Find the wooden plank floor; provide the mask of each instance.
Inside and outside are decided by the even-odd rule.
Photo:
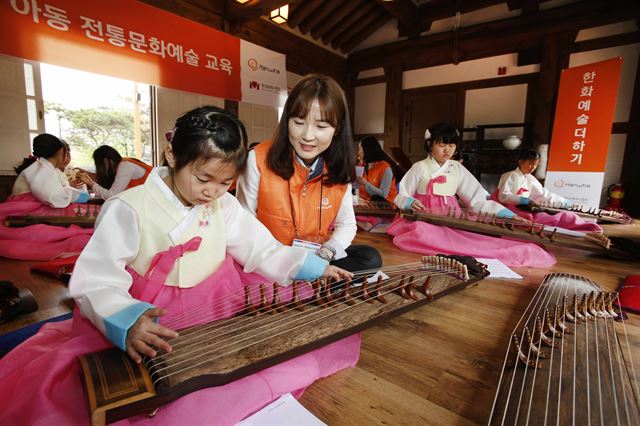
[[[525,278],[516,280],[485,279],[478,285],[450,295],[363,332],[361,357],[356,367],[321,380],[309,387],[301,399],[302,404],[324,421],[332,425],[366,424],[371,425],[450,425],[487,424],[511,333],[546,273],[569,272],[585,276],[613,291],[627,274],[640,274],[640,264],[593,256],[578,250],[555,248],[552,252],[558,259],[558,263],[549,269],[512,268]],[[419,255],[398,251],[386,235],[359,233],[355,243],[374,245],[382,253],[385,265],[411,262],[420,259]],[[640,382],[640,316],[631,315],[626,324],[636,377],[636,383]],[[640,227],[636,224],[608,229],[609,234],[640,236]]]
[[[485,279],[478,285],[450,295],[363,332],[361,359],[357,366],[316,382],[303,395],[301,402],[318,417],[331,425],[376,424],[436,425],[485,424],[489,416],[511,332],[543,278],[548,272],[569,272],[587,276],[609,290],[615,289],[627,274],[640,274],[640,265],[594,256],[577,250],[556,248],[552,250],[559,262],[550,269],[513,268],[525,278],[520,281]],[[30,273],[28,268],[35,262],[18,262],[0,258],[0,279],[10,279],[19,287],[30,288],[41,307],[38,311],[0,326],[1,334],[41,320],[69,312],[73,305],[65,285],[56,280]],[[418,261],[421,255],[401,251],[394,247],[390,237],[378,234],[358,233],[355,243],[374,245],[382,254],[386,266]],[[640,382],[640,316],[630,315],[626,328],[632,349],[636,380]],[[608,227],[608,234],[640,236],[640,225]]]

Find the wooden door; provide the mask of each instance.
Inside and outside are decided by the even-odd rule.
[[[463,108],[463,102],[459,102],[459,94],[453,90],[448,92],[420,93],[406,93],[404,97],[404,115],[403,138],[402,148],[411,160],[415,162],[425,158],[424,141],[424,134],[426,129],[436,123],[441,122],[448,122],[453,124],[457,124],[459,120],[458,113],[460,108]]]

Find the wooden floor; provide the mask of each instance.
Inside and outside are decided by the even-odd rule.
[[[321,380],[308,388],[301,399],[302,404],[322,420],[331,425],[376,424],[427,424],[432,425],[487,424],[511,332],[543,278],[548,272],[570,272],[587,277],[613,291],[627,274],[640,274],[640,264],[597,257],[577,250],[556,248],[551,251],[558,259],[558,263],[550,269],[513,268],[525,278],[517,281],[486,278],[480,284],[450,295],[363,332],[361,357],[357,366]],[[0,326],[0,334],[19,328],[27,324],[69,312],[73,305],[65,285],[58,281],[28,272],[33,262],[16,262],[0,258],[0,279],[11,279],[16,286],[31,289],[41,308],[36,312]],[[419,260],[421,255],[399,251],[394,247],[390,237],[378,234],[358,233],[355,243],[374,245],[382,254],[386,266]],[[630,315],[626,328],[632,348],[636,382],[640,380],[640,316]],[[640,236],[640,225],[609,227],[608,234]]]

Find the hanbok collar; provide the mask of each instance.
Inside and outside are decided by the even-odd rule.
[[[169,167],[156,167],[151,172],[145,184],[153,185],[160,193],[153,191],[149,191],[151,195],[163,209],[168,214],[176,220],[178,224],[170,233],[171,238],[175,241],[179,240],[180,236],[196,221],[200,221],[200,226],[208,226],[209,218],[212,212],[211,205],[196,205],[188,207],[184,205],[167,185],[163,179],[169,175],[170,171]],[[211,204],[215,203],[214,200]]]

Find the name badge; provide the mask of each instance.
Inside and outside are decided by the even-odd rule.
[[[292,246],[295,247],[299,247],[304,249],[313,253],[317,253],[317,251],[321,248],[321,244],[305,240],[299,239],[294,239],[293,242]]]

